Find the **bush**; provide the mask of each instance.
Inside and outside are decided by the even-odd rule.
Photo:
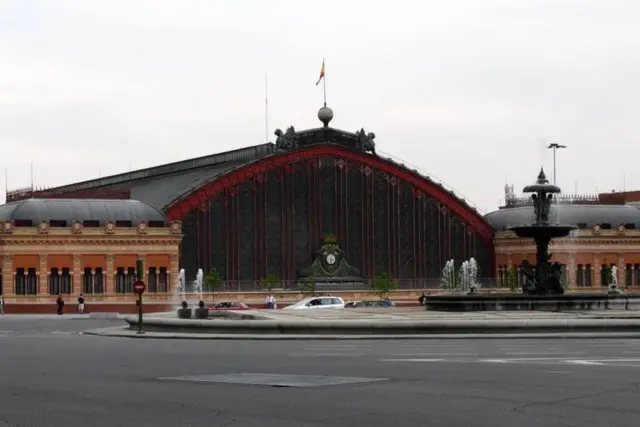
[[[397,284],[394,280],[389,277],[387,273],[383,274],[375,278],[372,286],[376,295],[377,295],[382,299],[388,299],[389,295],[393,290],[397,289]]]
[[[262,289],[270,293],[273,289],[279,285],[280,285],[281,282],[280,277],[273,273],[270,273],[264,278],[260,281],[260,285]]]

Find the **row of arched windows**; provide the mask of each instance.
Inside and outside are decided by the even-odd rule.
[[[61,268],[54,267],[49,270],[48,279],[48,295],[74,294],[72,275],[70,269],[65,267]],[[87,267],[83,269],[81,284],[82,288],[79,292],[90,295],[100,295],[106,292],[106,271],[102,267],[95,268]],[[15,275],[14,286],[15,295],[37,295],[39,291],[39,277],[35,268],[18,268]],[[147,286],[146,292],[153,293],[168,293],[168,272],[166,267],[150,267],[146,273],[145,281]],[[133,294],[133,285],[137,279],[136,267],[118,267],[115,273],[115,294]]]

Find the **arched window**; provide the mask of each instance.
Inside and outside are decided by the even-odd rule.
[[[82,292],[85,294],[93,294],[94,288],[94,278],[93,273],[91,267],[85,267],[84,269],[84,273],[82,279]]]
[[[60,286],[60,280],[59,269],[57,268],[52,268],[50,269],[49,280],[49,294],[52,295],[57,295],[61,293]]]
[[[156,293],[157,291],[158,276],[157,275],[156,267],[151,267],[149,268],[148,279],[148,292],[152,293]]]
[[[159,271],[158,284],[158,292],[160,292],[164,293],[168,292],[168,277],[167,268],[165,267],[160,267]]]
[[[125,271],[124,267],[118,267],[116,273],[116,293],[125,293],[125,280],[126,278]]]
[[[60,284],[60,293],[65,294],[71,294],[72,292],[72,282],[71,278],[70,269],[65,267],[61,269]]]
[[[26,277],[24,268],[17,268],[15,276],[14,291],[15,295],[26,295]]]
[[[28,268],[27,272],[26,283],[26,295],[37,295],[38,291],[38,279],[37,274],[35,268]]]
[[[128,267],[127,272],[126,282],[125,293],[133,293],[133,285],[137,279],[136,268],[134,267]]]
[[[104,272],[103,268],[99,267],[98,266],[95,270],[94,281],[94,293],[97,294],[103,294],[104,292]]]

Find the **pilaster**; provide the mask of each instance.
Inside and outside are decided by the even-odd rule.
[[[114,255],[108,255],[106,256],[105,287],[105,295],[110,296],[115,295],[115,282],[114,259]]]
[[[593,253],[592,275],[592,279],[594,287],[600,287],[602,283],[601,282],[601,273],[600,254],[598,253]]]
[[[178,280],[179,274],[179,254],[180,253],[176,252],[170,255],[170,265],[168,271],[168,278],[167,289],[168,293],[172,293],[175,286],[173,282]]]
[[[622,253],[617,253],[617,280],[618,286],[622,288],[627,286],[626,285],[626,272],[625,267],[624,254]]]
[[[147,258],[145,254],[139,254],[137,258],[138,261],[142,261],[143,265],[143,272],[142,270],[143,277],[141,278],[148,286],[148,283],[146,283],[146,280],[148,276],[148,268],[147,264],[146,259]]]
[[[74,254],[73,257],[72,283],[72,295],[79,295],[82,291],[82,273],[81,266],[82,256],[79,254]]]
[[[49,295],[48,282],[49,273],[48,264],[48,256],[40,254],[39,257],[39,269],[36,273],[39,279],[38,290],[38,295],[44,296]]]
[[[14,296],[14,281],[13,270],[14,272],[13,263],[13,257],[10,255],[4,255],[2,265],[2,289],[4,298]]]
[[[570,252],[569,256],[568,276],[567,278],[570,289],[571,288],[577,287],[576,272],[575,254]]]

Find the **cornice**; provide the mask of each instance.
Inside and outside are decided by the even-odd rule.
[[[0,239],[3,246],[36,246],[40,247],[51,246],[118,246],[126,245],[137,246],[172,245],[180,244],[181,238],[172,238],[168,236],[158,236],[158,238],[137,238],[133,237],[129,238],[94,238],[52,239],[51,237],[44,239],[15,236],[8,238]]]

